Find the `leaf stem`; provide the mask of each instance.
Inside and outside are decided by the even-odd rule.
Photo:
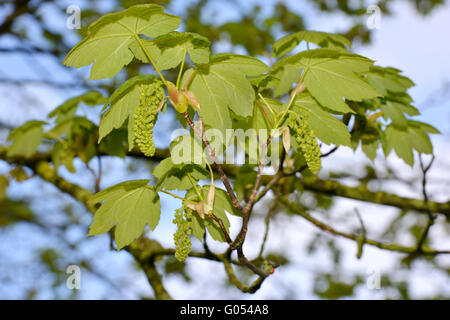
[[[290,99],[286,107],[281,116],[276,123],[275,129],[276,127],[277,129],[282,122],[283,122],[284,118],[289,110],[297,94],[303,91],[305,87],[303,82],[306,74],[308,70],[308,67],[306,67],[303,72],[299,81],[296,87],[291,93]]]
[[[160,191],[173,197],[181,200],[184,201],[194,204],[196,204],[196,202],[189,200],[174,194],[168,191],[161,189],[160,190]]]
[[[165,86],[167,87],[167,82],[161,72],[157,66],[155,62],[148,51],[145,47],[141,40],[137,34],[134,34],[134,35],[140,46],[147,58],[151,63],[161,79]]]
[[[180,84],[181,76],[183,72],[186,56],[186,53],[187,51],[188,50],[184,49],[184,52],[182,61],[179,72],[177,79],[176,86],[176,87],[179,91],[180,87],[179,89]]]
[[[187,172],[187,176],[191,183],[194,187],[194,189],[196,193],[199,197],[202,202],[204,200],[202,195],[201,193],[198,189],[198,187],[194,180],[189,172]]]
[[[261,94],[261,93],[258,92],[258,95],[267,107],[273,116],[275,116],[275,114],[273,110],[266,100],[265,99]]]

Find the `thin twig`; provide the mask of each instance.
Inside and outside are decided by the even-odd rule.
[[[272,215],[277,207],[281,189],[281,184],[278,184],[276,190],[274,200],[273,198],[272,203],[267,212],[265,219],[265,231],[258,256],[260,258],[262,257],[267,239],[268,237],[270,222]]]
[[[305,212],[303,208],[290,202],[286,197],[280,197],[280,202],[282,202],[288,209],[304,218],[308,221],[313,224],[317,227],[336,236],[343,237],[354,241],[358,241],[359,236],[352,234],[339,231],[315,218]],[[366,238],[365,244],[369,245],[385,250],[404,253],[410,254],[416,252],[417,250],[416,246],[408,247],[396,244],[389,244]],[[422,248],[420,253],[425,255],[429,255],[450,254],[450,250],[435,250],[426,248]]]
[[[419,159],[420,165],[422,172],[422,192],[425,204],[427,216],[428,216],[427,223],[424,230],[419,239],[417,243],[417,252],[421,252],[424,244],[428,236],[430,230],[436,218],[436,216],[432,214],[431,210],[429,208],[429,198],[426,190],[427,178],[427,174],[435,160],[435,156],[433,155],[428,165],[425,167],[424,162],[423,164],[422,154],[419,154]]]
[[[359,260],[362,256],[363,252],[363,247],[366,240],[366,229],[362,218],[357,208],[355,208],[355,212],[357,216],[361,226],[361,234],[357,242],[358,246],[357,255],[356,255]]]

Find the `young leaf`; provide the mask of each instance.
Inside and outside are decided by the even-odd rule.
[[[144,40],[144,45],[151,55],[153,59],[157,61],[157,65],[160,70],[164,70],[177,67],[182,62],[185,52],[186,52],[195,64],[206,64],[209,62],[210,50],[210,43],[208,39],[195,33],[185,32],[172,32],[158,37],[152,40]],[[145,63],[149,63],[148,59],[137,42],[135,42],[130,47],[136,57]]]
[[[387,103],[381,106],[381,110],[383,111],[385,119],[390,118],[392,122],[392,124],[402,129],[406,128],[408,124],[407,119],[404,114],[403,111],[402,104],[391,101],[389,100],[385,102]]]
[[[255,76],[264,72],[267,70],[267,66],[256,59],[244,56],[227,54],[222,54],[211,57],[211,63],[197,70],[191,69],[185,72],[182,83],[185,84],[194,71],[195,72],[188,88],[188,89],[194,93],[200,104],[201,108],[198,112],[204,122],[205,126],[217,129],[225,133],[225,129],[232,129],[232,123],[229,108],[238,116],[245,117],[252,115],[253,111],[253,104],[255,97],[254,91],[246,75]]]
[[[85,117],[75,116],[56,125],[56,126],[46,133],[46,137],[54,139],[66,139],[64,148],[64,154],[73,154],[72,158],[76,155],[87,164],[96,154],[96,142],[97,126]]]
[[[120,12],[107,14],[89,26],[86,37],[75,46],[68,54],[63,63],[68,66],[72,66],[77,68],[93,64],[91,71],[90,79],[96,79],[111,78],[133,59],[133,55],[129,47],[141,33],[148,37],[156,37],[177,29],[180,23],[180,18],[163,12],[164,8],[160,6],[151,4],[145,4],[143,5],[137,5]]]
[[[440,134],[441,132],[437,129],[429,124],[418,121],[413,120],[409,120],[408,122],[408,126],[415,127],[417,127],[424,131],[424,132],[434,134]]]
[[[351,48],[351,43],[348,39],[341,35],[337,34],[332,34],[323,32],[302,30],[286,36],[276,41],[273,46],[273,55],[278,57],[283,56],[287,54],[297,47],[302,41],[310,42],[318,45],[325,48],[340,50],[346,50],[346,46]]]
[[[23,125],[14,129],[9,133],[8,140],[12,140],[13,142],[11,146],[8,149],[7,155],[10,157],[17,156],[23,156],[27,158],[33,155],[42,141],[44,135],[43,126],[47,122],[41,121],[32,120],[27,122]]]
[[[362,141],[362,150],[370,160],[374,161],[374,160],[376,157],[377,150],[379,145],[379,141],[377,140],[373,140],[375,141]]]
[[[85,105],[92,106],[96,106],[102,104],[104,104],[106,99],[100,92],[96,91],[90,91],[83,94],[69,99],[60,105],[48,114],[48,118],[52,118],[56,117],[55,122],[58,123],[64,122],[64,121],[69,119],[74,116],[80,103],[84,103]]]
[[[73,173],[77,172],[73,164],[73,161],[75,157],[75,152],[68,147],[67,143],[57,142],[54,147],[52,151],[52,161],[56,170],[58,170],[61,165],[64,165],[69,172]]]
[[[155,229],[159,222],[161,210],[159,197],[156,191],[147,185],[150,180],[135,180],[121,183],[106,189],[96,194],[91,200],[91,204],[103,203],[95,214],[93,223],[90,225],[89,235],[97,235],[108,232],[115,225],[115,239],[118,250],[129,244],[143,233],[145,225],[148,224],[151,230]]]
[[[414,162],[413,147],[412,149],[411,138],[407,133],[409,132],[398,129],[391,125],[387,127],[385,131],[385,135],[387,142],[388,146],[388,150],[393,149],[399,158],[403,159],[405,162],[411,166],[413,166]]]
[[[275,83],[274,88],[274,96],[277,97],[281,96],[289,92],[292,88],[294,83],[298,82],[300,78],[303,68],[301,65],[286,65],[273,71],[273,75],[279,79],[279,81]]]
[[[193,164],[180,164],[176,165],[173,163],[171,158],[166,158],[159,163],[152,173],[158,180],[157,187],[169,190],[186,190],[190,189],[200,180],[206,179],[208,176],[208,171],[200,166]]]
[[[376,97],[381,95],[375,89],[361,78],[360,74],[367,72],[372,64],[370,59],[354,54],[347,53],[324,49],[317,49],[302,52],[293,56],[281,60],[274,66],[274,70],[281,66],[294,65],[298,65],[304,68],[305,75],[304,82],[311,95],[323,106],[335,111],[343,113],[354,112],[344,101],[344,98],[355,101],[359,101]]]
[[[404,92],[415,84],[408,78],[399,74],[399,70],[387,67],[387,68],[376,66],[371,66],[370,70],[367,74],[367,80],[369,84],[370,84],[382,94],[386,96],[390,92]]]
[[[232,205],[227,193],[223,190],[215,187],[215,195],[213,209],[214,214],[217,218],[221,219],[226,229],[228,230],[230,226],[230,223],[226,214],[226,212],[237,216],[241,216]],[[222,231],[218,223],[211,218],[207,217],[204,219],[202,219],[198,218],[192,220],[193,225],[192,227],[197,235],[201,234],[200,230],[206,226],[207,229],[212,238],[218,241],[224,242],[226,241]],[[193,200],[199,200],[197,195],[194,189],[190,189],[186,194],[186,199]],[[204,200],[208,198],[209,186],[203,186],[200,190]],[[196,214],[192,216],[196,216]]]

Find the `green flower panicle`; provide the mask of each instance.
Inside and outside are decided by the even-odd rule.
[[[144,84],[140,86],[140,103],[136,108],[134,115],[134,122],[135,140],[138,147],[145,155],[150,157],[154,155],[156,150],[153,139],[153,129],[157,120],[158,110],[159,107],[165,97],[165,93],[161,82],[157,81],[150,84]]]
[[[298,112],[300,113],[289,112],[288,124],[298,145],[300,150],[302,153],[310,170],[313,174],[317,174],[321,167],[321,151],[316,139],[315,135],[313,131],[310,127],[308,121],[308,117],[306,113],[302,111]]]
[[[185,210],[184,208],[176,209],[174,221],[173,219],[173,223],[177,225],[177,230],[174,234],[175,250],[175,257],[180,261],[184,261],[188,256],[191,250],[191,240],[189,236],[192,232],[192,210]]]

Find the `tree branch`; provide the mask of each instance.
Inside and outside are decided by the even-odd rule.
[[[186,112],[183,114],[193,132],[198,135],[200,135],[199,138],[201,138],[207,149],[209,150],[210,156],[214,163],[220,176],[220,178],[224,185],[229,195],[233,205],[237,210],[242,211],[241,205],[240,204],[229,181],[227,176],[224,171],[221,164],[220,164],[215,156],[215,152],[211,147],[209,142],[203,133],[203,131],[199,134],[196,129],[194,124],[190,118],[188,112]]]
[[[424,200],[402,197],[388,192],[380,191],[369,191],[366,186],[351,187],[343,185],[337,181],[326,179],[316,178],[299,178],[305,190],[362,201],[377,204],[391,206],[406,210],[413,210],[422,213],[427,214],[428,210],[432,213],[438,213],[450,217],[450,201],[446,202],[442,202],[428,201],[428,206]],[[51,156],[50,152],[38,152],[29,158],[19,157],[7,157],[7,147],[0,145],[0,159],[4,160],[11,164],[15,164],[29,166],[41,161],[51,162]],[[263,196],[283,177],[282,173],[278,172],[274,175],[262,175],[261,182],[265,187],[257,197],[257,201]],[[141,158],[154,161],[160,161],[170,156],[169,149],[156,149],[155,155],[150,158],[146,157],[139,151],[132,151],[126,154],[130,157]],[[223,172],[230,178],[236,178],[239,167],[235,165],[222,165]],[[109,156],[100,149],[99,154],[103,156]]]
[[[352,234],[339,231],[326,224],[306,213],[303,208],[290,202],[285,195],[284,197],[280,197],[280,202],[284,204],[290,211],[302,217],[319,228],[336,236],[342,237],[358,242],[361,236]],[[409,247],[396,244],[389,244],[366,238],[365,237],[364,243],[381,249],[391,251],[404,253],[411,254],[416,252],[416,246]],[[423,248],[421,254],[427,255],[450,254],[450,250],[445,250],[443,251],[430,249],[428,248]]]

